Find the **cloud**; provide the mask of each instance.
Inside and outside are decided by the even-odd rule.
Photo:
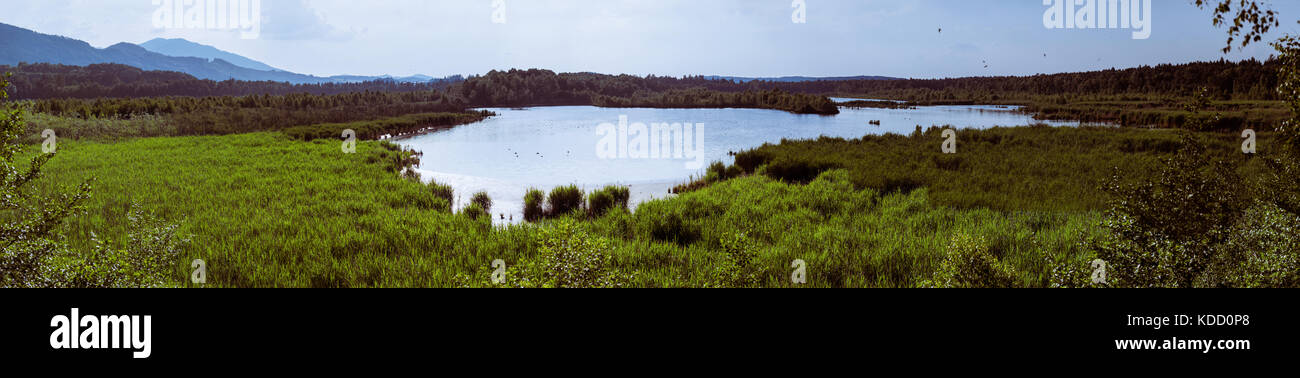
[[[330,24],[327,20],[326,15],[312,6],[308,0],[263,0],[261,38],[272,40],[286,40],[290,41],[307,40],[346,41],[351,40],[360,31],[354,30],[344,30]]]

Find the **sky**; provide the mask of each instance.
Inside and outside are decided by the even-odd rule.
[[[1205,60],[1267,58],[1273,51],[1264,43],[1224,56],[1226,32],[1212,25],[1210,11],[1198,9],[1188,0],[1152,0],[1148,39],[1133,39],[1133,30],[1046,28],[1044,0],[261,0],[260,29],[251,40],[234,29],[157,27],[155,17],[165,0],[5,0],[0,22],[86,41],[99,48],[122,42],[141,43],[154,38],[184,38],[255,59],[284,70],[315,75],[430,75],[481,74],[493,69],[540,68],[569,72],[678,76],[699,74],[754,77],[875,75],[910,78],[1016,75],[1080,71]],[[1300,34],[1300,1],[1270,1],[1284,23],[1268,40],[1285,33]]]

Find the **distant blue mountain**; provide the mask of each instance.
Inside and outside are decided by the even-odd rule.
[[[172,57],[197,57],[211,60],[220,59],[237,66],[263,71],[284,71],[258,61],[232,53],[218,49],[214,47],[193,42],[183,39],[170,39],[156,38],[139,45],[147,50]]]
[[[16,65],[20,63],[48,63],[81,66],[103,63],[116,63],[153,71],[174,71],[188,74],[197,78],[221,81],[232,79],[250,81],[275,81],[299,84],[333,82],[332,79],[281,71],[269,71],[252,69],[233,64],[225,60],[199,57],[174,57],[150,51],[140,46],[128,43],[121,43],[102,49],[96,48],[83,41],[40,33],[6,24],[0,23],[0,65]]]
[[[458,75],[444,78],[436,78],[425,75],[416,75],[405,77],[394,77],[390,75],[376,76],[344,75],[330,76],[330,78],[340,83],[362,82],[380,80],[389,80],[401,83],[426,83],[432,81],[460,81],[464,79]]]
[[[713,80],[728,80],[738,82],[765,81],[772,82],[800,82],[823,81],[871,80],[901,80],[898,78],[879,76],[861,76],[839,77],[815,77],[793,76],[770,78],[755,78],[727,76],[706,76],[705,78]]]
[[[264,63],[212,47],[181,39],[155,39],[140,45],[121,43],[102,49],[98,49],[83,41],[59,36],[44,34],[0,22],[0,65],[16,65],[20,63],[47,63],[80,66],[105,63],[121,64],[151,71],[171,71],[185,73],[200,79],[216,80],[271,81],[306,84],[360,82],[379,80],[391,80],[397,82],[423,83],[436,80],[445,81],[457,81],[457,77],[438,79],[423,75],[405,77],[344,75],[331,77],[319,77],[280,70]]]

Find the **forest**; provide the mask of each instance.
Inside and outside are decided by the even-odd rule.
[[[742,86],[725,80],[707,80],[702,78],[640,77],[628,75],[608,75],[589,73],[567,73],[557,74],[548,70],[525,70],[494,71],[482,76],[472,76],[448,89],[448,93],[463,99],[468,105],[476,107],[516,107],[558,105],[590,105],[606,107],[707,108],[737,107],[781,110],[801,114],[816,114],[829,115],[838,114],[838,108],[824,96],[789,93],[785,91]]]
[[[106,98],[129,98],[183,96],[195,97],[306,94],[327,95],[366,92],[407,92],[439,90],[461,80],[459,76],[433,80],[426,83],[410,83],[382,80],[352,83],[296,84],[267,81],[245,81],[229,80],[223,81],[201,80],[187,74],[168,71],[145,71],[138,68],[117,64],[96,64],[85,66],[76,66],[42,63],[13,66],[0,65],[0,72],[12,72],[10,94],[11,99],[47,99],[70,98],[83,99]]]
[[[199,80],[181,73],[146,71],[120,65],[104,64],[81,67],[33,63],[0,69],[14,72],[12,98],[34,100],[34,111],[85,118],[192,112],[195,104],[211,102],[184,98],[218,97],[217,103],[278,101],[277,107],[285,108],[323,101],[302,95],[329,96],[379,93],[413,93],[429,99],[414,102],[440,101],[446,106],[415,112],[460,111],[467,107],[515,107],[561,105],[591,105],[609,107],[734,107],[773,109],[805,114],[838,114],[838,108],[824,96],[888,99],[907,102],[893,107],[966,104],[1020,105],[1041,119],[1115,123],[1127,126],[1188,127],[1223,129],[1274,124],[1285,117],[1287,110],[1276,95],[1278,62],[1274,59],[1262,62],[1252,59],[1239,62],[1200,62],[1033,76],[887,80],[835,80],[796,82],[736,81],[698,76],[676,77],[561,73],[538,69],[495,71],[461,80],[457,77],[419,84],[376,81],[363,83],[290,85],[285,83]],[[1199,109],[1188,109],[1188,102],[1199,99],[1206,100]],[[858,106],[880,107],[884,104],[854,103]],[[353,122],[334,118],[330,122]],[[258,100],[237,99],[252,96]]]
[[[1210,96],[1217,100],[1277,100],[1278,69],[1279,64],[1276,59],[1263,62],[1253,59],[1238,62],[1220,61],[1162,65],[1085,72],[1006,77],[976,77],[933,79],[833,81],[816,81],[793,83],[774,83],[756,82],[749,85],[793,92],[858,96],[910,101],[923,105],[953,101],[973,101],[983,103],[1035,100],[1047,96],[1055,96],[1068,99],[1104,96],[1159,97],[1185,97],[1208,88]]]
[[[436,91],[412,92],[369,92],[332,95],[292,94],[279,96],[263,95],[236,97],[171,97],[115,99],[57,99],[29,101],[26,105],[33,115],[28,127],[33,130],[53,129],[60,136],[89,138],[122,136],[123,131],[129,136],[220,135],[264,131],[278,131],[289,127],[374,120],[422,113],[463,112],[466,108],[461,102]],[[163,131],[134,134],[128,132],[151,122],[166,124],[155,128]],[[116,128],[101,127],[106,123],[122,123]]]

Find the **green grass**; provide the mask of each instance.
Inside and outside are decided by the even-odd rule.
[[[188,252],[178,266],[200,257],[208,263],[209,282],[222,286],[450,286],[450,271],[488,265],[492,258],[506,258],[527,249],[526,233],[493,232],[489,225],[446,213],[445,207],[424,185],[398,178],[391,165],[400,153],[372,142],[359,142],[356,154],[343,154],[339,142],[297,142],[276,133],[262,133],[215,137],[147,138],[109,144],[61,141],[58,155],[47,167],[43,188],[95,179],[89,213],[68,220],[67,236],[75,249],[86,250],[92,231],[102,236],[119,237],[124,233],[125,212],[133,201],[146,210],[181,225],[181,233],[194,236]]]
[[[1076,120],[1086,122],[1103,122],[1126,126],[1172,128],[1183,129],[1196,128],[1206,131],[1230,131],[1253,128],[1259,131],[1271,131],[1291,116],[1291,112],[1284,101],[1260,101],[1242,100],[1209,102],[1206,109],[1193,113],[1183,108],[1183,99],[1163,99],[1159,100],[1137,100],[1075,101],[1063,104],[1045,101],[1035,101],[1023,110],[1036,114],[1037,119],[1056,120]]]
[[[953,237],[963,233],[984,236],[993,254],[1018,269],[1019,279],[1025,286],[1046,286],[1050,270],[1049,261],[1081,261],[1090,255],[1076,243],[1096,232],[1097,212],[1025,215],[987,210],[961,210],[932,205],[926,190],[883,195],[871,190],[855,190],[843,170],[829,172],[807,185],[792,185],[757,176],[729,180],[673,199],[642,204],[634,215],[619,212],[592,223],[597,234],[612,235],[635,248],[636,252],[618,256],[620,265],[640,273],[638,283],[645,286],[710,286],[710,274],[719,263],[722,239],[741,233],[759,250],[754,265],[760,273],[762,287],[789,287],[792,262],[799,258],[808,264],[808,285],[814,287],[914,287],[931,278]]]
[[[1116,129],[1035,128],[960,131],[958,155],[942,155],[937,130],[910,137],[883,136],[852,140],[789,141],[742,154],[738,161],[762,165],[736,177],[709,183],[678,197],[641,204],[634,213],[615,207],[595,220],[580,212],[567,217],[610,258],[611,277],[629,277],[627,285],[642,287],[721,287],[721,270],[757,272],[757,286],[789,287],[793,261],[805,260],[810,287],[918,287],[931,282],[956,241],[985,243],[976,247],[1011,268],[1016,286],[1050,286],[1054,266],[1084,266],[1094,255],[1082,241],[1098,235],[1104,198],[1096,184],[1116,165],[1136,178],[1147,177],[1153,160],[1179,147],[1171,132]],[[48,165],[40,190],[96,179],[88,213],[69,219],[62,231],[75,250],[88,251],[92,233],[117,241],[126,232],[125,214],[131,203],[180,226],[180,232],[193,239],[177,265],[177,281],[185,285],[189,261],[200,257],[207,262],[209,285],[243,287],[407,287],[488,286],[491,262],[500,258],[513,267],[541,261],[541,232],[566,219],[498,228],[484,220],[450,212],[434,190],[398,174],[407,153],[382,142],[360,142],[356,154],[343,154],[337,141],[302,142],[276,132],[221,136],[141,138],[109,143],[60,140],[59,153]],[[1231,136],[1204,134],[1214,148],[1235,148]],[[735,252],[737,248],[751,249],[753,260],[734,262]],[[1254,162],[1242,162],[1241,170],[1248,171]]]
[[[734,164],[747,174],[761,172],[770,177],[792,182],[807,181],[823,171],[835,168],[846,169],[855,188],[891,192],[929,188],[929,197],[936,205],[967,209],[984,208],[1008,212],[1035,211],[1075,212],[1100,210],[1106,207],[1106,198],[1099,190],[1100,184],[1117,170],[1136,179],[1146,177],[1156,169],[1160,157],[1168,156],[1181,147],[1179,132],[1110,128],[1056,128],[1039,126],[956,131],[957,154],[944,154],[940,148],[944,140],[941,128],[933,128],[907,136],[896,135],[868,136],[858,139],[822,138],[817,140],[789,141],[739,153]],[[1236,135],[1201,133],[1218,156],[1239,162],[1242,170],[1257,169],[1261,166],[1240,154],[1240,140]],[[1261,154],[1268,151],[1268,136],[1261,134],[1259,141]],[[734,176],[735,172],[717,175]]]

